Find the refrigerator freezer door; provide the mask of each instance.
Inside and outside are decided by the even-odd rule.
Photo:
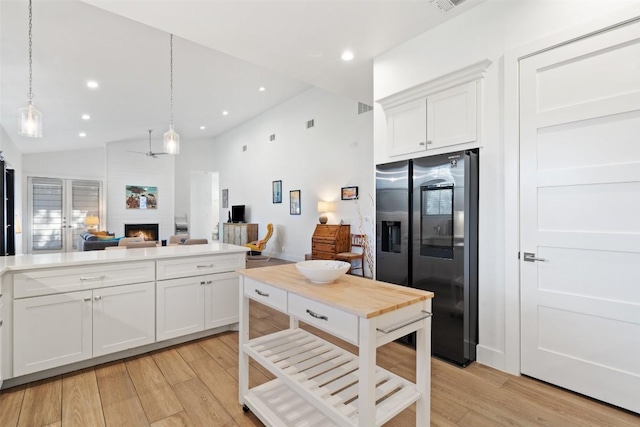
[[[382,281],[403,285],[409,285],[410,281],[409,272],[409,217],[410,207],[409,186],[410,166],[408,160],[386,164],[378,165],[376,169],[376,279]]]

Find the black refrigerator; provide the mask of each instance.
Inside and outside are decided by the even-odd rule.
[[[434,355],[460,365],[465,366],[476,359],[478,300],[478,149],[376,165],[376,279],[434,292],[432,328],[432,351]],[[401,340],[413,346],[413,336],[407,336]]]

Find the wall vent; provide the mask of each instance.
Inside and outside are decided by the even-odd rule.
[[[306,122],[306,128],[308,129],[314,127],[314,119],[312,119]]]
[[[269,137],[269,142],[271,142],[275,141],[276,137],[276,135],[275,134],[271,134]]]
[[[361,102],[358,102],[358,114],[362,114],[372,110],[373,108],[372,106],[365,104]]]
[[[466,0],[430,0],[430,4],[434,5],[435,6],[442,12],[446,12],[452,9],[456,6]]]
[[[243,145],[242,150],[244,152],[246,152],[248,148],[247,145]]]

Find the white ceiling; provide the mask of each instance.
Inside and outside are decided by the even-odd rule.
[[[484,0],[469,0],[444,15],[426,0],[228,0],[224,1],[150,0],[89,0],[85,1],[33,0],[33,21],[34,103],[44,114],[44,138],[34,139],[17,136],[17,109],[27,104],[27,0],[0,0],[0,7],[0,95],[0,122],[21,152],[41,152],[96,147],[112,141],[145,140],[149,129],[154,129],[153,151],[161,151],[161,136],[169,127],[169,32],[174,33],[174,125],[186,145],[190,139],[213,137],[313,86],[370,104],[372,100],[372,62],[374,57],[463,12]],[[356,58],[350,62],[341,61],[340,55],[345,48],[353,50]],[[85,86],[88,79],[98,80],[100,88],[92,91]],[[83,112],[92,115],[90,122],[80,119]],[[79,138],[79,132],[86,132],[86,138]],[[260,85],[267,91],[258,92]]]

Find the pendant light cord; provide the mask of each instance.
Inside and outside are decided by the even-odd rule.
[[[170,37],[170,125],[173,126],[173,34],[171,34]]]
[[[30,103],[33,99],[32,84],[32,0],[29,0],[28,10],[29,12],[29,25],[28,29],[29,59],[29,90],[28,97]]]

